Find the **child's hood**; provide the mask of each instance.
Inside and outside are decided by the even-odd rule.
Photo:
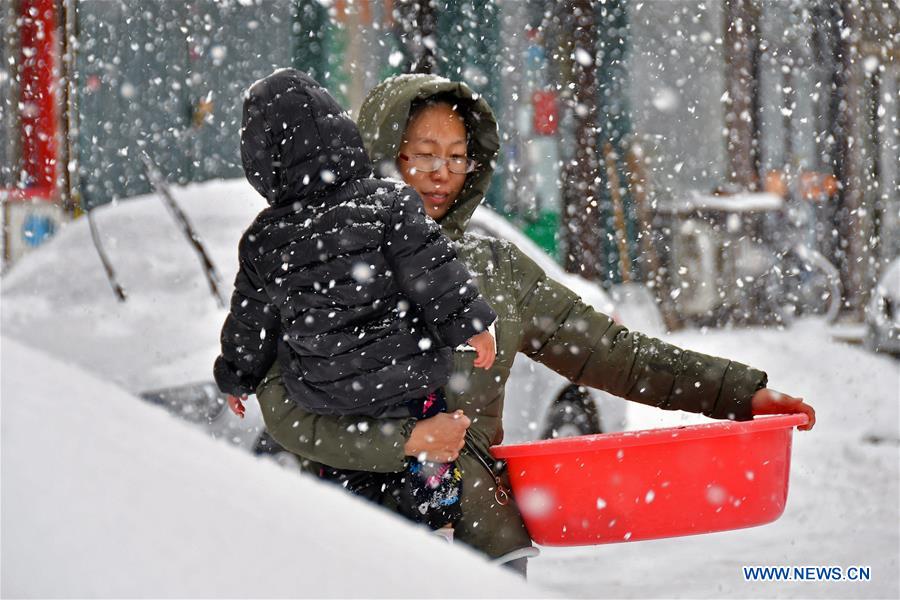
[[[298,201],[339,186],[345,182],[371,176],[372,168],[357,127],[327,91],[308,75],[295,69],[280,69],[252,85],[245,95],[241,133],[241,156],[245,175],[254,188],[274,206]]]

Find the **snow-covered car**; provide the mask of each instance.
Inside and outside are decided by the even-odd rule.
[[[113,292],[92,242],[91,228],[87,217],[68,222],[55,236],[14,264],[0,281],[2,292],[2,333],[74,364],[207,430],[212,435],[254,452],[271,452],[271,446],[263,437],[263,423],[257,403],[249,402],[245,420],[233,416],[212,380],[212,363],[218,353],[218,335],[226,312],[212,295],[192,246],[158,197],[151,194],[101,206],[92,212],[98,239],[126,299],[121,302]],[[265,202],[245,181],[213,181],[174,189],[175,195],[220,273],[223,295],[228,295],[237,267],[237,241]]]
[[[872,293],[871,298],[866,310],[866,316],[865,345],[875,351],[900,355],[900,258],[892,261],[884,271],[878,283]]]

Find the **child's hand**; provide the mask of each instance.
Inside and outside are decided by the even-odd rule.
[[[787,414],[802,413],[807,415],[810,421],[805,425],[797,427],[801,430],[811,430],[816,422],[815,410],[801,398],[793,397],[768,388],[757,390],[752,399],[752,415],[775,414]]]
[[[228,405],[232,412],[242,418],[244,418],[245,414],[245,408],[243,404],[243,401],[247,400],[247,395],[245,394],[237,397],[228,394],[227,401]]]
[[[473,365],[478,368],[482,368],[486,370],[491,368],[494,362],[496,353],[496,344],[494,338],[489,331],[485,330],[469,339],[467,343],[476,350],[477,355]]]

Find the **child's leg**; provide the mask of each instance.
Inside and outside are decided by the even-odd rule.
[[[355,495],[360,496],[378,504],[382,504],[384,495],[399,484],[395,481],[400,478],[398,473],[380,473],[340,469],[336,469],[323,465],[318,473],[320,478],[340,485]]]
[[[461,474],[455,463],[419,462],[410,458],[398,496],[398,503],[401,514],[416,522],[423,523],[434,529],[453,524],[461,518],[460,502],[462,487]]]

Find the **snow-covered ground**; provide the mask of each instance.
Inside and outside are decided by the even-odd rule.
[[[898,408],[900,401],[900,362],[834,341],[820,320],[802,321],[785,331],[754,329],[706,332],[691,331],[669,336],[669,341],[703,352],[728,357],[767,370],[771,387],[805,398],[816,407],[818,423],[812,432],[795,432],[789,498],[783,517],[771,524],[751,529],[689,537],[578,548],[544,548],[542,556],[531,562],[530,580],[575,597],[692,598],[900,598],[900,490],[900,442]],[[741,567],[746,566],[871,566],[870,582],[746,582]]]
[[[504,576],[439,547],[435,563],[417,560],[432,553],[404,523],[381,516],[310,481],[280,472],[273,465],[217,443],[126,393],[208,378],[224,313],[210,296],[196,257],[159,201],[152,198],[102,208],[95,214],[106,249],[130,298],[125,304],[114,300],[83,224],[64,228],[48,245],[16,264],[2,282],[2,595],[279,596],[477,595],[522,596],[527,590],[507,586]],[[795,434],[791,487],[786,512],[776,523],[753,529],[686,538],[578,548],[547,548],[530,565],[531,582],[571,597],[899,597],[900,575],[898,406],[900,401],[900,362],[834,341],[822,321],[808,319],[784,331],[753,329],[679,333],[666,339],[699,351],[733,358],[768,371],[772,387],[807,398],[819,412],[815,431]],[[248,225],[263,203],[244,181],[192,185],[176,193],[220,270],[227,291],[234,275],[239,227]],[[742,565],[871,566],[870,582],[744,582]],[[632,425],[669,424],[682,416],[649,410],[636,412]],[[419,565],[442,583],[440,589],[419,588]],[[413,570],[401,556],[406,546],[417,559]],[[57,277],[62,268],[78,276]]]
[[[2,348],[2,597],[112,597],[274,598],[279,597],[535,597],[547,595],[461,545],[451,546],[433,535],[326,484],[296,474],[210,438],[185,423],[78,368],[4,337]]]

